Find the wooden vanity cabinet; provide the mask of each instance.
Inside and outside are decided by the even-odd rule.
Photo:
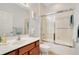
[[[30,44],[23,46],[22,47],[12,51],[8,53],[5,54],[8,55],[39,55],[40,53],[39,45],[39,41],[40,40],[36,41]]]
[[[35,43],[31,43],[31,44],[25,46],[19,49],[19,55],[22,55],[29,51],[35,47]]]

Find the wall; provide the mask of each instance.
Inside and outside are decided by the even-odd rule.
[[[30,15],[29,26],[29,34],[32,36],[39,37],[40,35],[40,8],[39,10],[40,6],[39,8],[39,3],[31,3],[29,4],[30,8],[29,7],[30,11]]]
[[[76,42],[77,40],[77,31],[79,24],[79,4],[76,4],[74,14],[74,20],[75,18],[74,23],[75,23],[74,28],[74,34],[75,38],[74,36]]]
[[[57,11],[64,10],[72,8],[74,9],[75,5],[76,4],[70,3],[57,3],[52,5],[46,8],[48,9],[47,12],[47,13],[56,12]]]
[[[46,14],[48,9],[42,4],[44,3],[40,3],[40,15],[42,15]]]

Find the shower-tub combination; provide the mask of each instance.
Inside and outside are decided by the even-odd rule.
[[[41,16],[41,41],[44,42],[50,43],[53,44],[55,43],[56,44],[65,46],[74,47],[74,35],[73,37],[74,31],[73,32],[74,27],[73,25],[74,25],[73,13],[74,13],[73,9],[69,9],[67,10],[63,10],[52,13],[51,13],[44,15]],[[42,44],[41,48],[43,45],[43,49],[45,45],[45,48],[49,49],[50,45],[49,47],[50,44],[48,44],[48,47],[46,47],[47,45],[46,44]]]

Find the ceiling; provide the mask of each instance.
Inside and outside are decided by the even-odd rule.
[[[55,5],[57,3],[44,3],[40,4],[43,5],[45,7],[49,7]]]
[[[42,3],[41,5],[47,8],[51,7],[55,5],[60,4],[67,6],[67,7],[72,6],[74,7],[76,4],[74,3]]]

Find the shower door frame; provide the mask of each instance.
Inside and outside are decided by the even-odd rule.
[[[73,9],[69,9],[69,10],[58,11],[54,13],[49,13],[45,15],[43,15],[40,17],[47,16],[54,15],[60,13],[71,11],[73,11]],[[54,24],[54,36],[53,34],[54,38],[53,37],[54,41],[53,43],[56,44],[66,46],[70,47],[74,47],[74,40],[72,38],[73,42],[73,46],[66,45],[58,43],[55,42],[55,29],[56,31],[55,25],[55,21]],[[42,23],[41,25],[41,34],[42,32]],[[42,22],[42,21],[41,20],[41,22]],[[42,37],[42,36],[41,35],[41,37]],[[41,39],[42,41],[42,38]]]

